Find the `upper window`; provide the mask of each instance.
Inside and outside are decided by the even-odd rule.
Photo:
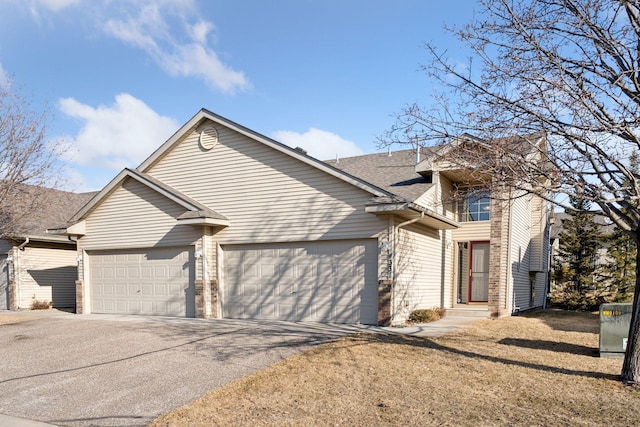
[[[469,190],[462,200],[458,204],[458,217],[460,222],[485,221],[490,221],[490,196],[488,192],[478,192],[477,190],[473,191]]]

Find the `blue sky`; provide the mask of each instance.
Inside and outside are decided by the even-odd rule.
[[[305,147],[312,156],[327,159],[380,151],[375,141],[393,124],[392,114],[399,111],[405,103],[429,102],[430,84],[419,66],[427,60],[422,44],[429,41],[448,48],[450,56],[466,59],[451,36],[443,31],[443,24],[460,26],[470,19],[476,2],[469,0],[264,0],[0,0],[0,78],[11,77],[37,109],[49,105],[48,138],[65,140],[68,182],[63,187],[76,191],[99,190],[124,167],[135,167],[203,107],[288,145]]]

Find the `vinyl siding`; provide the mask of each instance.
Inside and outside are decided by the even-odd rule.
[[[376,237],[386,226],[386,220],[365,212],[365,203],[373,196],[367,192],[260,143],[217,124],[219,144],[209,151],[202,150],[198,143],[198,134],[194,132],[179,143],[146,172],[158,179],[229,218],[231,225],[217,234],[215,239],[226,244],[237,243],[279,242],[345,238],[363,238]]]
[[[460,242],[471,241],[478,241],[489,240],[490,238],[491,221],[480,221],[476,222],[461,222],[461,227],[457,229],[453,230],[453,239]]]
[[[545,252],[545,241],[548,241],[548,238],[545,239],[547,218],[546,207],[546,203],[543,199],[533,196],[531,206],[532,210],[531,213],[532,217],[531,224],[531,260],[530,271],[543,271],[546,257]]]
[[[75,281],[77,277],[76,262],[76,251],[49,248],[33,247],[25,247],[23,251],[19,251],[19,290],[18,295],[20,308],[30,308],[33,300],[52,302],[54,307],[69,308],[75,307]]]
[[[442,230],[440,233],[443,244],[442,251],[442,268],[443,276],[442,280],[443,286],[442,304],[445,308],[449,308],[453,307],[454,299],[454,291],[452,286],[450,286],[454,279],[455,274],[454,269],[454,263],[456,246],[453,243],[452,233],[451,230]]]
[[[444,266],[442,260],[443,245],[438,232],[427,228],[412,225],[399,230],[398,245],[398,255],[396,259],[396,271],[397,281],[394,292],[395,322],[404,322],[412,310],[423,308],[432,308],[441,306],[441,295],[443,271]]]
[[[531,217],[532,201],[530,196],[526,196],[515,199],[511,201],[511,224],[508,267],[510,268],[511,282],[511,288],[513,293],[512,300],[514,304],[513,311],[517,306],[521,310],[529,309],[530,305],[529,297],[530,293],[529,272],[532,251],[531,250]]]
[[[176,217],[185,212],[184,208],[160,194],[132,179],[126,179],[122,186],[118,188],[86,218],[87,234],[78,242],[84,250],[101,249],[138,248],[160,246],[174,246],[191,245],[201,237],[201,232],[195,227],[177,224]]]

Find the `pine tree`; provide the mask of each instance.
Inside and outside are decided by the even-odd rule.
[[[607,254],[609,261],[604,267],[606,275],[610,284],[612,293],[614,294],[613,301],[618,302],[631,302],[635,284],[636,256],[637,248],[636,244],[627,233],[622,231],[616,227],[609,237],[608,242]]]
[[[601,224],[596,223],[594,214],[589,211],[589,202],[573,197],[570,205],[575,209],[562,223],[563,229],[559,237],[559,249],[555,259],[554,278],[559,287],[552,296],[552,301],[556,304],[571,309],[593,310],[598,305],[602,295],[606,290],[606,285],[602,281],[604,269],[599,262],[600,252],[604,245],[605,237],[601,229]]]
[[[630,235],[616,227],[613,232],[609,235],[607,241],[608,245],[607,250],[607,254],[609,261],[605,266],[605,271],[614,293],[614,301],[619,302],[629,302],[632,300],[636,277],[636,267],[637,245]],[[636,177],[640,176],[640,168],[638,155],[635,152],[630,155],[630,172]],[[624,185],[632,185],[628,179],[626,179]],[[637,201],[633,205],[638,206]]]

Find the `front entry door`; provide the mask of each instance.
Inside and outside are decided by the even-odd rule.
[[[489,258],[490,246],[489,242],[471,242],[470,255],[471,260],[470,267],[469,283],[470,289],[469,293],[470,297],[470,302],[488,302],[489,274]]]

